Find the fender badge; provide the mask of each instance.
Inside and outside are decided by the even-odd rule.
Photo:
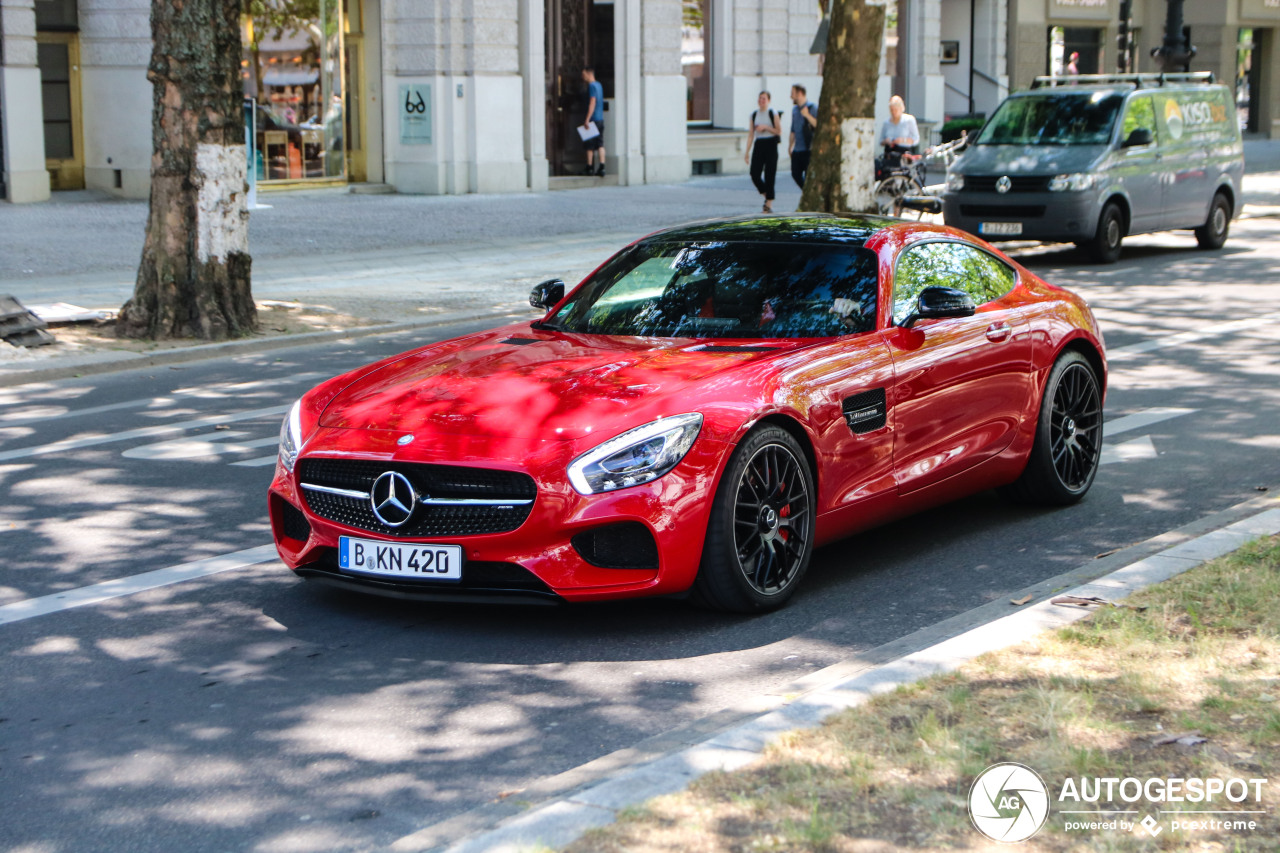
[[[407,434],[402,436],[397,440],[397,444],[402,446],[407,445],[411,443],[415,440],[415,436],[411,434]]]

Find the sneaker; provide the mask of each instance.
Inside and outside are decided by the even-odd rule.
[[[772,208],[771,201],[765,200],[763,207],[762,212],[767,213],[772,213]]]
[[[594,167],[588,163],[583,174],[586,176],[594,176],[595,172]]]
[[[605,176],[605,164],[600,164],[595,172],[595,176],[601,178]]]

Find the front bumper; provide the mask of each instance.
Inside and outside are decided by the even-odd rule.
[[[599,495],[581,496],[570,486],[565,472],[573,451],[567,442],[551,441],[518,461],[465,459],[473,467],[518,471],[532,476],[538,489],[528,516],[515,530],[477,535],[391,536],[321,517],[308,502],[309,492],[299,487],[298,473],[311,450],[306,450],[292,474],[278,464],[270,489],[269,506],[273,537],[282,560],[300,576],[366,592],[402,598],[446,600],[582,601],[681,593],[689,588],[697,574],[714,491],[728,447],[701,436],[675,470],[652,482]],[[350,536],[399,544],[436,543],[462,546],[464,557],[461,582],[447,582],[350,574],[338,569],[338,537]],[[459,464],[444,447],[414,454],[372,446],[357,457],[385,464]],[[657,557],[630,561],[638,566],[620,567],[629,560],[606,557],[590,544],[608,537],[610,542],[639,542],[632,554],[651,540]],[[324,450],[313,458],[336,458]]]
[[[1077,192],[1050,192],[1046,191],[1005,193],[964,191],[944,193],[942,199],[945,224],[974,234],[990,242],[1013,240],[1031,240],[1079,242],[1091,239],[1096,232],[1098,212],[1095,193],[1091,191]],[[1019,233],[995,233],[993,229],[983,226],[988,223],[1021,223]]]

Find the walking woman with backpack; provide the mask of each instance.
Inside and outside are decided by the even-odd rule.
[[[772,203],[775,197],[775,181],[781,136],[780,114],[770,108],[771,97],[769,91],[762,91],[758,98],[758,109],[752,113],[749,124],[750,128],[744,160],[750,164],[750,175],[753,183],[764,198],[763,212],[772,213]]]

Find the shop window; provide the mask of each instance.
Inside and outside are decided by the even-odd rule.
[[[682,51],[682,70],[687,82],[687,103],[686,118],[688,122],[707,125],[711,124],[711,14],[712,0],[683,0]]]
[[[35,0],[34,5],[37,30],[51,32],[69,32],[78,31],[78,19],[77,0]]]
[[[341,0],[247,0],[242,25],[242,76],[245,96],[254,100],[257,161],[254,165],[259,181],[345,178],[345,156],[343,14]]]

